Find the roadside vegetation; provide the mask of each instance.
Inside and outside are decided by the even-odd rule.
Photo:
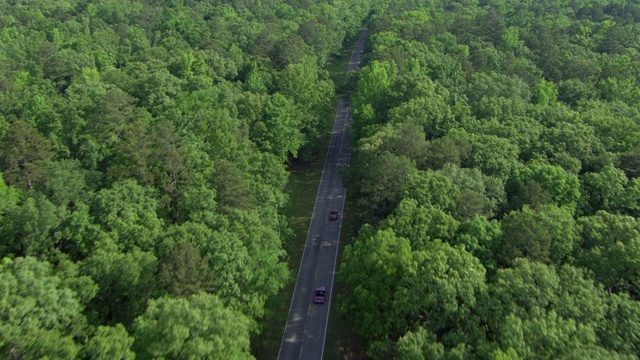
[[[349,200],[341,242],[345,246],[337,279],[327,357],[340,358],[409,359],[637,359],[640,349],[640,9],[635,1],[375,1],[371,0],[261,1],[36,0],[0,2],[0,358],[29,359],[230,359],[273,358],[278,348],[315,194],[338,94],[348,94],[355,121],[352,131],[354,154],[347,175]],[[344,64],[365,18],[370,35],[361,67],[343,87]]]
[[[0,283],[0,358],[219,359],[253,358],[265,343],[261,339],[273,319],[271,302],[290,284],[298,250],[295,238],[304,219],[288,217],[290,211],[308,196],[306,186],[317,189],[314,171],[291,178],[287,168],[296,162],[301,170],[321,152],[337,93],[325,67],[329,58],[341,51],[344,39],[356,36],[371,7],[368,1],[316,1],[312,3],[212,1],[167,2],[106,0],[71,2],[5,2],[0,5]],[[303,187],[302,193],[287,195],[287,187]]]
[[[354,117],[354,153],[347,186],[353,197],[358,233],[344,252],[338,278],[343,293],[338,307],[365,344],[369,357],[379,359],[636,359],[640,349],[640,331],[636,321],[640,316],[640,157],[640,6],[634,2],[603,1],[492,1],[402,2],[378,8],[372,16],[367,54],[351,101]]]
[[[273,359],[277,356],[284,331],[297,274],[306,241],[307,233],[321,178],[327,149],[329,142],[329,136],[320,137],[318,148],[311,161],[295,161],[288,167],[289,181],[283,192],[289,196],[289,202],[284,212],[293,234],[283,245],[287,251],[289,258],[288,265],[291,272],[291,281],[280,292],[267,300],[265,311],[265,325],[260,333],[254,338],[254,353],[258,359]],[[327,71],[336,88],[344,86],[345,76],[353,49],[363,29],[359,29],[355,35],[345,39],[342,49],[331,57],[327,63]],[[340,314],[336,309],[332,308],[329,323],[329,333],[333,330],[342,334],[348,333],[347,338],[340,336],[334,339],[327,338],[327,347],[331,348],[333,344],[346,343],[350,348],[352,343],[357,342],[358,336],[349,332],[347,324],[340,320]],[[347,241],[350,237],[351,232],[347,229],[347,236],[344,231],[344,224],[348,222],[343,220],[343,230],[341,240],[341,248],[345,247],[342,241]],[[336,113],[332,111],[326,119],[328,128],[332,128]],[[326,354],[327,358],[335,357],[331,350],[327,349]],[[339,97],[335,96],[334,111],[337,107]],[[347,218],[352,217],[345,212]],[[335,308],[335,301],[331,305]]]

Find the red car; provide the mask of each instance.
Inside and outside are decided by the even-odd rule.
[[[314,298],[314,303],[322,304],[325,302],[325,298],[326,288],[324,287],[318,287],[315,289]]]
[[[340,214],[338,210],[330,210],[329,219],[333,221],[336,220],[338,220]]]

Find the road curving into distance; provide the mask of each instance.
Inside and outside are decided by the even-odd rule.
[[[286,325],[278,356],[280,360],[306,359],[304,360],[322,359],[332,296],[342,217],[346,194],[340,171],[344,167],[349,165],[351,154],[349,130],[352,122],[348,101],[341,97],[338,106],[329,147],[326,157],[321,180],[318,190],[290,308]],[[357,69],[367,34],[366,29],[361,35],[352,53],[347,72]],[[316,304],[313,300],[315,287],[325,286],[327,288],[325,304]],[[329,220],[330,210],[337,210],[341,213],[337,220]]]

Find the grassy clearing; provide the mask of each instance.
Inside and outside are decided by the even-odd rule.
[[[285,247],[289,255],[288,262],[292,275],[289,285],[276,294],[268,299],[265,305],[265,316],[263,320],[263,332],[252,338],[252,353],[258,360],[277,359],[296,279],[306,240],[307,233],[323,169],[328,141],[328,137],[323,143],[322,150],[310,164],[299,164],[290,168],[290,179],[284,191],[289,195],[290,204],[284,213],[295,235],[286,242]],[[339,359],[362,358],[363,354],[356,337],[350,330],[340,315],[336,306],[337,301],[333,301],[331,311],[325,351],[325,359]],[[336,87],[340,86],[344,81],[352,51],[357,41],[357,37],[346,42],[340,54],[335,55],[327,65],[327,69]],[[340,255],[346,241],[350,238],[352,233],[348,214],[351,206],[345,203],[345,216],[342,222]],[[328,117],[329,129],[332,129],[335,118],[335,112]],[[339,297],[345,291],[334,287],[334,296]],[[337,108],[338,98],[335,98],[335,105]]]

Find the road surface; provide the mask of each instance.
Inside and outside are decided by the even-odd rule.
[[[347,100],[340,98],[329,147],[327,154],[305,245],[282,342],[279,351],[278,360],[306,359],[322,359],[330,308],[339,241],[342,216],[346,193],[341,176],[340,169],[348,165],[351,155],[349,129],[352,122]],[[366,30],[360,37],[352,53],[347,73],[357,68],[366,36]],[[323,286],[327,288],[325,304],[313,304],[313,298],[315,287]],[[340,210],[340,216],[337,221],[328,220],[330,209]]]

